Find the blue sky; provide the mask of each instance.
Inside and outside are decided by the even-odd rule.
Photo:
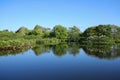
[[[75,25],[80,28],[81,31],[83,31],[88,27],[100,24],[114,24],[120,26],[120,0],[0,0],[0,30],[6,29],[14,31],[16,31],[19,27],[24,26],[30,29],[33,29],[36,24],[43,25],[41,26],[52,28],[56,25],[60,24],[67,27],[70,27]]]

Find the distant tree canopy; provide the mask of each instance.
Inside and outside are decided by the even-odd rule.
[[[80,39],[80,35],[81,33],[80,29],[75,26],[71,27],[69,29],[68,35],[69,33],[69,40],[74,41],[76,41]]]
[[[116,26],[117,25],[113,25],[107,24],[109,25],[101,25],[90,27],[84,31],[82,35],[84,38],[82,41],[87,41],[88,42],[89,41],[97,43],[103,43],[101,42],[108,43],[120,42],[120,35],[119,37],[120,33],[120,27]]]
[[[34,30],[39,31],[43,32],[42,31],[42,29],[43,27],[39,25],[36,25],[34,28]]]
[[[15,32],[20,34],[22,35],[25,35],[28,31],[29,30],[25,27],[21,27]]]
[[[54,37],[58,38],[59,39],[66,39],[68,37],[67,28],[63,27],[65,26],[60,25],[56,25],[53,29],[53,33]]]
[[[103,36],[108,37],[113,37],[113,34],[119,33],[118,29],[119,31],[119,27],[114,25],[97,25],[99,26],[90,27],[84,31],[83,35],[86,37],[91,37],[89,36],[95,37],[99,37]]]
[[[65,27],[61,25],[56,25],[52,28],[54,29],[46,28],[45,27],[38,25],[34,25],[36,26],[32,29],[34,30],[30,30],[25,27],[21,27],[14,33],[15,32],[10,32],[6,29],[7,30],[0,31],[0,35],[1,39],[10,38],[12,38],[14,35],[14,38],[23,38],[27,39],[25,38],[30,39],[35,38],[39,39],[46,38],[53,38],[60,39],[64,41],[65,40],[66,42],[66,40],[70,42],[77,42],[87,40],[85,41],[90,40],[97,40],[95,41],[102,39],[106,40],[107,42],[107,39],[112,40],[120,41],[120,28],[119,26],[107,24],[108,25],[104,24],[106,25],[101,25],[93,26],[88,28],[82,33],[79,28],[75,26],[68,28]]]
[[[37,25],[36,25],[33,30],[29,31],[28,35],[36,35],[43,36],[42,27],[43,26]]]
[[[37,35],[43,37],[50,37],[50,28],[45,28],[39,25],[36,25],[33,30],[29,31],[28,35]]]

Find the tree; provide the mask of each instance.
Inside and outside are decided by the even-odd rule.
[[[91,37],[89,36],[95,37],[96,35],[96,29],[95,31],[96,27],[90,27],[84,31],[83,36],[86,37]]]
[[[119,35],[119,27],[115,25],[110,25],[111,29],[111,34],[113,39],[116,40],[118,35]]]
[[[43,28],[43,33],[45,38],[50,37],[50,30],[52,29],[48,28]]]
[[[38,35],[42,37],[43,35],[43,30],[42,26],[38,25],[36,25],[33,30],[29,31],[28,35]]]
[[[43,27],[39,25],[36,25],[34,28],[34,30],[37,34],[38,35],[43,36]]]
[[[117,39],[120,39],[120,27],[118,27],[117,30]]]
[[[72,41],[78,41],[80,38],[80,33],[81,33],[79,28],[75,27],[77,26],[72,26],[74,27],[69,28],[69,40]]]
[[[112,32],[111,25],[100,25],[92,27],[91,27],[85,30],[84,34],[83,32],[85,39],[83,40],[87,40],[97,43],[101,43],[102,42],[109,43],[107,42],[111,43],[113,41],[112,36]]]
[[[43,27],[39,25],[35,25],[34,30],[39,31],[40,31],[43,32],[41,31]]]
[[[113,31],[112,30],[112,26],[110,25],[99,25],[97,26],[91,27],[85,30],[83,34],[84,34],[84,37],[88,37],[92,36],[93,38],[96,37],[109,37],[110,39],[112,32],[115,32]]]
[[[112,30],[111,29],[111,25],[100,25],[96,26],[96,35],[99,37],[103,36],[107,37],[111,37]]]
[[[0,32],[0,39],[3,40],[15,39],[20,36],[17,36],[14,32],[10,32],[5,30],[1,31]]]
[[[28,31],[29,30],[25,27],[21,27],[15,32],[20,34],[22,35],[25,35]]]
[[[67,28],[63,27],[65,26],[60,25],[56,25],[53,29],[53,33],[54,37],[58,38],[59,39],[67,39],[68,35]]]

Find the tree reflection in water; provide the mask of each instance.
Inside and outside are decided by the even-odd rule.
[[[27,51],[31,48],[29,47],[24,47],[23,49],[13,50],[1,50],[0,52],[0,56],[5,56],[14,55],[14,56],[18,54],[25,54],[23,53]]]
[[[119,57],[120,57],[120,46],[116,45],[94,45],[90,46],[86,45],[88,46],[83,46],[83,50],[84,50],[86,54],[97,57],[101,59],[113,59]]]
[[[33,46],[32,49],[34,53],[36,56],[40,56],[42,54],[46,53],[50,53],[51,50],[55,56],[59,56],[60,57],[65,55],[68,54],[75,56],[78,56],[76,55],[80,54],[80,49],[82,48],[87,55],[88,53],[88,55],[96,57],[102,59],[114,59],[118,57],[120,57],[120,45],[95,45],[89,46],[91,45],[85,45],[83,46],[78,43],[60,43],[62,44],[52,45],[41,45],[43,44]],[[11,51],[0,51],[0,56],[6,56],[13,55],[22,54],[30,49],[31,50],[29,47],[27,48],[26,48],[14,51],[10,50]]]
[[[34,51],[34,52],[36,56],[38,56],[47,52],[48,54],[50,50],[50,45],[36,45],[36,46],[31,49]]]
[[[76,56],[78,53],[79,55],[80,45],[81,44],[75,43],[69,43],[69,47],[68,50],[69,54],[73,54],[71,55]]]
[[[78,53],[79,55],[80,45],[76,43],[68,43],[70,44],[65,43],[63,44],[59,44],[54,46],[53,49],[53,53],[57,56],[62,56],[66,54],[67,54],[67,51],[69,54],[73,54],[71,55],[76,56]]]
[[[66,54],[67,54],[68,45],[65,43],[61,44],[55,45],[53,47],[53,54],[55,54],[57,56],[62,56]]]

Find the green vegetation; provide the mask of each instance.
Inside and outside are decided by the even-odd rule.
[[[51,54],[51,50],[53,54],[54,55],[58,57],[62,57],[67,55],[78,56],[76,55],[80,54],[80,50],[83,50],[87,55],[98,58],[103,59],[114,59],[118,57],[120,57],[120,44],[110,45],[82,45],[78,43],[72,42],[74,43],[70,42],[72,43],[63,43],[48,45],[50,44],[41,44],[30,46],[32,47],[27,47],[27,46],[23,48],[15,50],[1,50],[0,52],[0,56],[7,56],[12,55],[14,56],[18,54],[22,54],[27,53],[25,52],[29,50],[33,49],[32,50],[34,53],[34,55],[39,56],[45,54]],[[30,49],[28,48],[32,48]]]
[[[81,39],[83,43],[90,44],[97,44],[95,43],[100,44],[110,44],[119,43],[120,39],[120,35],[119,37],[120,33],[120,27],[119,27],[115,25],[99,25],[97,26],[91,27],[85,30],[83,34],[82,33],[83,38]]]
[[[67,30],[68,29],[61,25],[57,25],[53,28],[52,35],[53,33],[53,37],[55,37],[59,39],[67,39],[68,35]]]
[[[74,26],[67,29],[67,28],[61,25],[57,25],[53,27],[53,29],[43,27],[39,25],[36,25],[33,30],[30,30],[25,27],[20,27],[16,32],[12,32],[7,30],[0,31],[0,50],[17,50],[28,46],[29,47],[37,43],[38,44],[46,44],[50,45],[62,43],[71,42],[78,42],[78,43],[86,45],[86,44],[93,45],[98,45],[111,44],[120,43],[120,27],[115,25],[101,25],[90,27],[87,29],[82,33],[78,27]]]
[[[34,52],[36,56],[42,55],[43,54],[47,52],[49,52],[50,48],[50,45],[35,45],[32,49]]]
[[[67,52],[68,45],[65,43],[61,44],[55,45],[54,44],[53,51],[55,55],[60,57],[61,56],[65,55]]]
[[[120,57],[120,46],[116,44],[117,45],[94,45],[90,46],[92,45],[82,46],[82,47],[85,52],[86,53],[91,56],[100,58],[101,59],[113,59],[119,57]]]
[[[78,42],[80,39],[80,35],[82,34],[80,30],[80,29],[75,26],[71,27],[70,26],[68,33],[69,31],[68,36],[69,34],[68,39],[70,42]]]
[[[17,50],[21,49],[25,47],[30,47],[34,44],[35,44],[34,40],[27,40],[21,39],[18,39],[14,40],[0,40],[0,50]]]

